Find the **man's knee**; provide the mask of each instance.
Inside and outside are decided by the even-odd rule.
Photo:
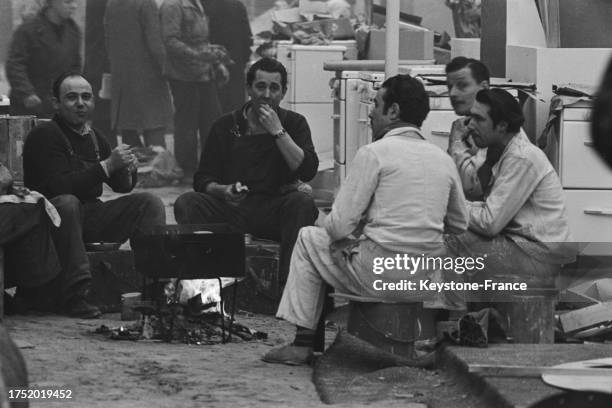
[[[206,211],[202,211],[208,208],[208,202],[215,199],[208,194],[196,192],[186,192],[177,198],[174,205],[174,212],[177,223],[182,224],[192,224],[205,223],[209,220],[206,219]]]
[[[313,223],[319,213],[313,199],[311,196],[302,192],[297,191],[287,194],[285,203],[284,204],[287,213],[297,216],[304,216],[307,218],[312,218]]]
[[[164,225],[166,222],[166,216],[164,202],[158,197],[149,193],[135,193],[130,195],[131,200],[138,202],[143,212],[143,217],[147,219],[147,223],[151,225]]]
[[[75,196],[70,194],[63,194],[65,195],[60,195],[53,198],[50,201],[56,209],[61,219],[64,226],[69,224],[71,219],[75,222],[82,222],[82,204],[79,199]],[[74,225],[74,223],[70,224]]]
[[[174,212],[177,223],[182,224],[187,224],[192,223],[191,216],[193,209],[196,205],[200,198],[198,197],[199,193],[195,192],[186,192],[179,196],[176,200],[174,204]]]
[[[81,211],[81,203],[79,199],[75,196],[70,194],[64,194],[55,197],[49,200],[55,207],[60,214],[65,213],[72,213]]]
[[[329,245],[330,239],[325,229],[320,227],[312,226],[305,226],[300,229],[298,233],[297,243],[303,247],[308,247],[319,246],[328,247]]]

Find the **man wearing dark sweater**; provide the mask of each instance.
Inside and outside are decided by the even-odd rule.
[[[102,183],[107,183],[115,192],[126,193],[132,190],[136,182],[136,158],[129,148],[122,144],[111,151],[109,143],[101,133],[87,124],[95,105],[91,85],[79,73],[67,73],[60,76],[53,85],[54,104],[56,113],[52,120],[37,127],[28,134],[23,153],[24,180],[27,187],[43,194],[53,203],[61,217],[61,226],[53,231],[53,240],[63,269],[68,270],[74,279],[66,285],[81,288],[80,292],[85,298],[91,282],[90,267],[83,242],[123,242],[152,226],[165,224],[165,212],[163,203],[159,198],[148,193],[140,193],[122,196],[116,199],[103,202],[98,199],[102,193]]]
[[[298,180],[309,181],[315,176],[318,168],[318,160],[312,141],[309,127],[304,116],[278,107],[287,89],[287,73],[283,65],[272,59],[264,58],[255,63],[248,71],[246,80],[250,101],[240,109],[225,115],[214,123],[200,159],[199,168],[194,177],[194,192],[186,193],[178,198],[174,206],[177,223],[184,224],[226,222],[240,230],[264,238],[281,240],[280,269],[282,281],[286,279],[290,256],[300,227],[314,224],[318,211],[311,196],[294,188]]]

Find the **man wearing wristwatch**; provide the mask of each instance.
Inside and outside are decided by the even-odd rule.
[[[287,90],[287,73],[285,67],[275,59],[263,58],[252,65],[247,74],[246,81],[250,101],[240,109],[224,115],[213,124],[207,142],[202,151],[198,170],[194,176],[194,192],[185,193],[178,198],[174,206],[176,219],[179,224],[189,224],[225,222],[240,230],[263,238],[279,240],[281,244],[280,267],[281,281],[285,281],[288,271],[289,260],[300,227],[314,224],[318,214],[314,201],[309,195],[294,188],[286,188],[298,180],[309,181],[315,176],[318,168],[318,159],[312,142],[310,130],[305,118],[298,113],[283,109],[279,105]]]

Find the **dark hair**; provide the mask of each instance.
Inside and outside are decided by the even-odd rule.
[[[489,106],[489,114],[492,120],[494,126],[503,121],[507,123],[507,131],[514,133],[518,132],[525,121],[523,113],[519,104],[513,96],[508,92],[502,89],[497,88],[480,90],[476,95],[476,101]]]
[[[466,67],[468,67],[475,81],[479,83],[483,81],[490,81],[490,74],[488,69],[485,64],[478,60],[472,58],[468,58],[461,56],[453,58],[446,66],[445,69],[446,74],[452,73],[460,70]]]
[[[609,166],[612,166],[612,59],[611,59],[603,76],[603,78],[593,102],[593,108],[591,120],[591,132],[594,145],[601,157],[607,162]]]
[[[54,81],[52,87],[52,92],[53,96],[59,100],[60,96],[60,89],[61,85],[64,81],[66,79],[70,77],[82,77],[84,78],[82,74],[80,72],[76,71],[68,71],[59,75]]]
[[[246,76],[246,82],[248,87],[252,86],[255,76],[257,70],[260,70],[271,73],[280,73],[281,77],[281,83],[284,93],[287,89],[287,72],[283,64],[276,60],[271,58],[262,58],[254,63],[249,69]]]
[[[429,112],[429,97],[421,81],[408,75],[396,75],[384,81],[381,87],[385,89],[383,96],[384,107],[382,112],[386,114],[389,108],[393,103],[397,103],[400,109],[400,119],[405,122],[413,124],[420,127],[427,116]]]

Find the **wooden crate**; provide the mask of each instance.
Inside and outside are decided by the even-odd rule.
[[[36,124],[36,118],[33,116],[6,116],[0,118],[0,161],[12,172],[15,182],[23,182],[23,146],[27,136],[31,130]]]

